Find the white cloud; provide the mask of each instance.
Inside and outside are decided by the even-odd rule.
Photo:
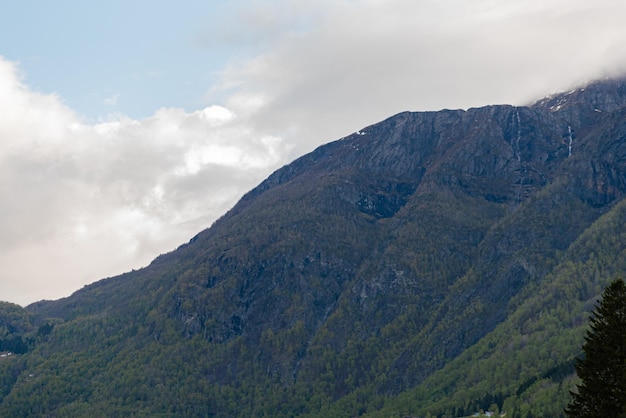
[[[55,298],[67,295],[82,285],[95,280],[145,265],[159,253],[172,250],[224,213],[244,193],[284,161],[286,146],[280,137],[271,138],[240,123],[236,110],[214,105],[192,113],[174,108],[161,108],[149,119],[135,120],[119,115],[94,125],[86,124],[57,97],[34,92],[21,82],[16,64],[0,59],[0,186],[4,196],[0,204],[0,293],[3,299],[23,304],[42,298]]]
[[[219,86],[231,92],[229,105],[254,98],[263,105],[251,122],[263,130],[274,129],[294,141],[294,156],[400,111],[411,110],[438,110],[444,108],[463,108],[501,103],[524,104],[541,96],[603,75],[623,72],[626,67],[626,32],[623,28],[623,18],[626,14],[626,3],[615,0],[449,0],[385,0],[356,1],[324,3],[316,15],[316,27],[278,39],[270,50],[239,65],[226,68]],[[223,92],[214,86],[207,97],[214,97]],[[286,0],[279,4],[294,4]],[[309,9],[301,13],[314,13]]]

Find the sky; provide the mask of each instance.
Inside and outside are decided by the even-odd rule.
[[[566,90],[594,79],[622,75],[626,69],[626,3],[621,0],[244,0],[111,0],[104,2],[26,0],[4,4],[0,20],[0,224],[0,299],[24,306],[37,300],[62,298],[89,283],[147,265],[158,255],[176,249],[230,209],[240,197],[279,167],[325,143],[340,138],[401,111],[431,111],[503,104],[525,105],[541,97]]]

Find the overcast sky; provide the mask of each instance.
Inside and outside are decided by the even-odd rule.
[[[322,144],[344,136],[398,112],[463,108],[502,103],[523,105],[539,97],[567,89],[592,79],[620,74],[626,69],[626,2],[619,0],[184,0],[109,0],[105,2],[25,0],[5,3],[0,18],[0,230],[0,299],[25,305],[37,300],[61,298],[94,281],[147,265],[156,255],[173,250],[225,213],[246,192],[279,167]]]

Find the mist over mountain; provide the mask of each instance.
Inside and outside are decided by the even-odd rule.
[[[607,282],[625,272],[626,112],[626,81],[604,80],[524,106],[501,105],[461,110],[401,113],[321,147],[273,173],[214,224],[171,253],[158,256],[148,267],[96,282],[61,300],[37,302],[23,309],[11,304],[0,305],[0,342],[11,355],[0,359],[0,416],[10,416],[116,416],[390,416],[417,415],[464,416],[489,408],[507,412],[507,416],[560,416],[573,386],[573,358],[579,354],[589,310]],[[24,349],[11,350],[20,339]]]

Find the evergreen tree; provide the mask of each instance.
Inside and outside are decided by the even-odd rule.
[[[584,355],[584,359],[577,359],[576,370],[582,381],[577,387],[577,393],[571,392],[572,399],[565,411],[569,417],[611,417],[626,418],[626,285],[621,278],[612,282],[605,290],[590,319],[590,328],[587,332],[582,348]]]

